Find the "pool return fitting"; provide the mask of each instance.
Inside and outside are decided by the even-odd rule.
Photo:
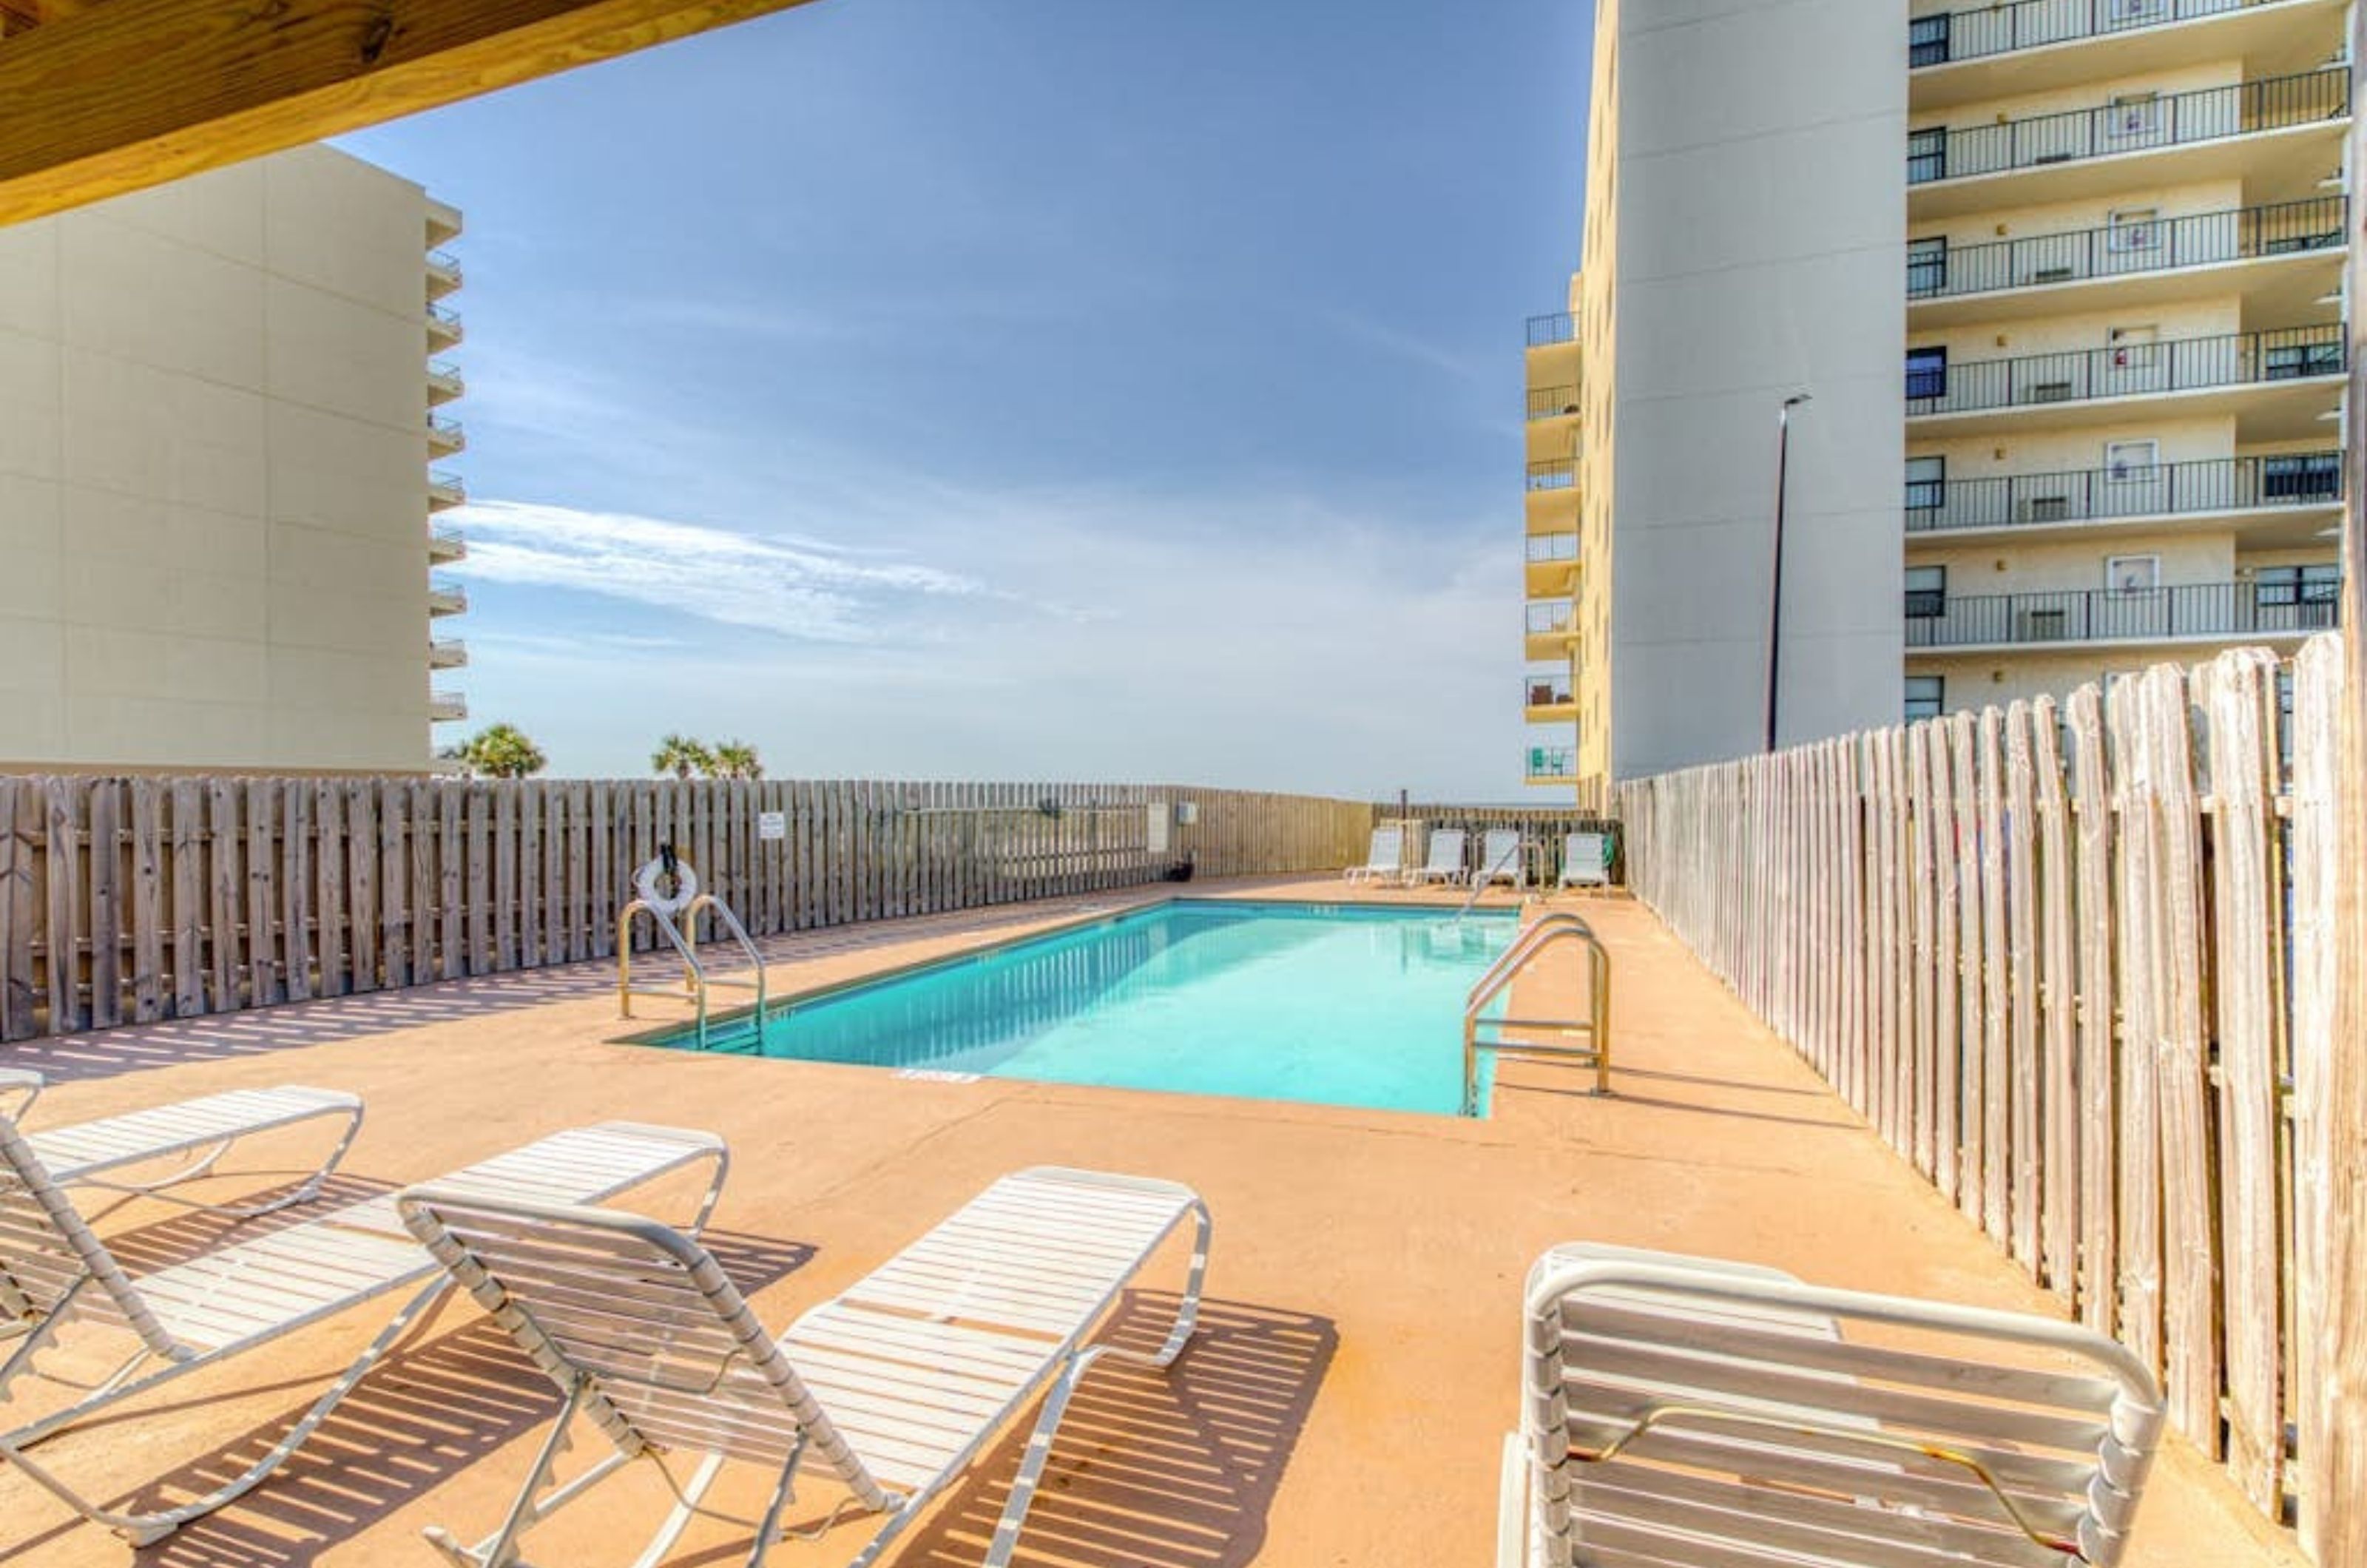
[[[755,999],[754,1017],[760,1026],[766,1009],[766,976],[763,958],[731,908],[714,895],[702,891],[695,870],[669,844],[635,874],[635,896],[620,912],[617,929],[617,979],[620,1018],[631,1019],[631,998],[637,995],[691,1001],[695,1009],[697,1049],[707,1050],[708,1043],[709,989],[718,987],[753,990]],[[683,963],[682,986],[634,986],[631,975],[633,918],[645,912]],[[753,967],[753,978],[710,976],[698,956],[696,919],[703,911],[710,911]]]

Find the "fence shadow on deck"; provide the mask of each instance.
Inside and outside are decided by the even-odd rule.
[[[509,1337],[485,1318],[473,1315],[462,1325],[424,1339],[440,1318],[431,1317],[357,1387],[298,1454],[265,1485],[219,1513],[188,1525],[136,1557],[143,1568],[295,1568],[359,1534],[518,1437],[556,1418],[561,1403],[557,1391],[525,1362]],[[289,1409],[130,1495],[130,1507],[162,1507],[201,1493],[238,1474],[281,1438],[338,1368],[320,1366],[278,1385],[295,1396]],[[702,1238],[734,1281],[752,1295],[810,1262],[817,1250],[808,1244],[710,1231]],[[62,1523],[0,1554],[0,1562],[40,1563],[46,1548],[85,1525]],[[429,1557],[426,1549],[406,1541],[402,1560]],[[403,1295],[399,1292],[373,1310],[390,1316]],[[257,1357],[253,1372],[268,1371]]]
[[[1235,1568],[1256,1559],[1264,1542],[1268,1510],[1339,1341],[1336,1326],[1326,1318],[1235,1302],[1207,1301],[1193,1344],[1167,1372],[1105,1359],[1086,1376],[1070,1407],[1020,1540],[1017,1563],[1058,1562],[1071,1568]],[[966,1568],[980,1560],[1005,1503],[1032,1423],[1032,1413],[997,1445],[896,1558],[908,1568]],[[1129,1292],[1105,1338],[1146,1351],[1157,1348],[1173,1317],[1178,1298],[1170,1292]]]

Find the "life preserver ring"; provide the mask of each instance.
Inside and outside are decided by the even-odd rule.
[[[669,916],[678,914],[698,897],[699,879],[689,863],[662,855],[643,864],[635,874],[634,886],[638,898],[652,910]],[[659,891],[659,877],[665,873],[671,858],[675,890],[670,895]]]

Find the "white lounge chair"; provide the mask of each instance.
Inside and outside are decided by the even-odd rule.
[[[1442,829],[1430,833],[1427,861],[1422,866],[1410,869],[1404,875],[1408,886],[1437,882],[1460,883],[1465,877],[1464,857],[1467,834],[1460,829]]]
[[[251,1490],[293,1454],[417,1316],[452,1288],[450,1280],[406,1233],[391,1193],[337,1207],[315,1218],[131,1279],[80,1216],[28,1142],[10,1125],[0,1122],[0,1344],[12,1351],[0,1365],[0,1413],[6,1412],[11,1387],[71,1326],[77,1360],[127,1332],[135,1341],[119,1365],[65,1407],[0,1432],[0,1459],[85,1516],[142,1545]],[[357,1304],[425,1280],[422,1289],[284,1438],[239,1477],[185,1505],[144,1516],[112,1511],[92,1501],[29,1456],[36,1445],[186,1373],[211,1368]],[[445,1190],[552,1201],[597,1201],[703,1160],[713,1166],[692,1224],[702,1225],[719,1193],[727,1160],[721,1142],[709,1134],[613,1122],[558,1134],[445,1178]]]
[[[845,1491],[827,1523],[852,1506],[883,1517],[853,1564],[870,1564],[1039,1390],[1053,1381],[984,1562],[997,1568],[1010,1560],[1064,1409],[1080,1378],[1104,1355],[1164,1368],[1184,1348],[1195,1323],[1210,1235],[1208,1211],[1190,1189],[1172,1182],[1045,1167],[1004,1178],[876,1271],[772,1338],[706,1249],[660,1224],[607,1211],[515,1202],[431,1186],[408,1190],[400,1202],[413,1233],[568,1397],[500,1530],[472,1548],[437,1529],[428,1538],[456,1568],[508,1568],[523,1532],[635,1459],[701,1456],[694,1475],[665,1478],[678,1502],[640,1562],[663,1559],[727,1459],[760,1465],[774,1475],[770,1504],[753,1528],[750,1568],[764,1560],[801,1467]],[[1164,1344],[1153,1354],[1083,1341],[1150,1257],[1190,1215],[1197,1226],[1181,1310]],[[553,1462],[579,1416],[602,1429],[616,1451],[545,1497]]]
[[[2147,1369],[2122,1347],[2086,1329],[2051,1319],[1806,1285],[1775,1271],[1704,1259],[1575,1246],[1548,1252],[1531,1271],[1525,1294],[1523,1427],[1506,1445],[1499,1568],[1578,1568],[1597,1563],[1717,1564],[1724,1568],[1895,1568],[1910,1562],[2018,1568],[2043,1562],[2118,1564],[2161,1424],[2160,1394]],[[1862,1342],[1843,1336],[1848,1324],[1874,1329]]]
[[[1517,887],[1526,884],[1526,869],[1523,863],[1523,839],[1519,829],[1488,829],[1484,837],[1480,864],[1471,874],[1470,883],[1475,888],[1498,881],[1509,882]]]
[[[1558,886],[1564,888],[1574,886],[1601,886],[1608,885],[1609,843],[1603,833],[1591,831],[1575,831],[1564,835]]]
[[[1397,828],[1380,828],[1372,831],[1367,862],[1365,865],[1348,868],[1342,874],[1345,881],[1353,883],[1383,879],[1397,879],[1402,873],[1403,830]]]
[[[57,1184],[137,1194],[232,1217],[250,1217],[312,1199],[348,1151],[362,1122],[362,1101],[349,1093],[291,1085],[229,1091],[82,1123],[21,1134]],[[317,1120],[343,1121],[342,1128],[328,1153],[302,1181],[266,1202],[245,1205],[192,1201],[164,1190],[207,1175],[240,1139]],[[13,1109],[0,1110],[0,1122],[17,1123],[43,1088],[42,1076],[26,1069],[0,1069],[0,1097],[20,1097]],[[184,1162],[169,1171],[133,1179],[120,1174],[168,1158]]]

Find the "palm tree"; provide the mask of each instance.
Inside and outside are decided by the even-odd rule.
[[[663,738],[651,757],[651,769],[661,773],[671,773],[679,780],[688,780],[701,772],[713,772],[715,756],[706,745],[691,738],[678,734],[669,734]]]
[[[735,739],[717,744],[712,750],[709,769],[712,776],[724,779],[754,780],[763,778],[763,765],[757,750],[745,742]]]
[[[493,778],[524,778],[541,772],[547,765],[547,755],[522,731],[509,723],[496,723],[476,733],[450,753],[470,775]]]

